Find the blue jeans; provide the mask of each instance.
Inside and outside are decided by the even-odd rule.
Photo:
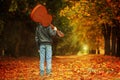
[[[44,75],[44,68],[45,58],[46,60],[46,73],[49,74],[51,73],[51,68],[52,54],[52,45],[48,44],[41,44],[40,47],[40,54],[39,52],[40,56],[40,74],[43,75]]]

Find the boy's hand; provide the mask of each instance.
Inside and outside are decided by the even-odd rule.
[[[50,25],[52,28],[53,29],[57,31],[57,35],[60,37],[64,37],[64,33],[57,29],[58,28],[53,25],[51,23]]]
[[[58,28],[54,27],[54,30],[57,31],[57,29]]]

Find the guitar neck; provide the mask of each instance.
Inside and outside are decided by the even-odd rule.
[[[53,30],[55,26],[52,24],[50,24],[50,25]]]

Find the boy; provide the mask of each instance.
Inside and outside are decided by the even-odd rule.
[[[40,61],[40,75],[43,76],[45,71],[44,70],[44,63],[46,58],[46,64],[47,62],[46,67],[46,73],[48,76],[51,72],[52,66],[51,67],[52,57],[52,41],[53,43],[52,37],[56,35],[57,29],[55,26],[52,30],[51,26],[46,26],[48,27],[45,26],[41,26],[43,25],[39,24],[36,29],[36,34],[35,39],[38,44],[39,49]]]

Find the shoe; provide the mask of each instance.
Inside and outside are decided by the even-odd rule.
[[[40,72],[41,77],[42,76],[44,76],[44,71],[42,69]]]
[[[47,69],[46,72],[46,73],[48,76],[51,72],[51,70]]]
[[[53,75],[51,73],[47,73],[46,75],[47,77],[51,77]]]

